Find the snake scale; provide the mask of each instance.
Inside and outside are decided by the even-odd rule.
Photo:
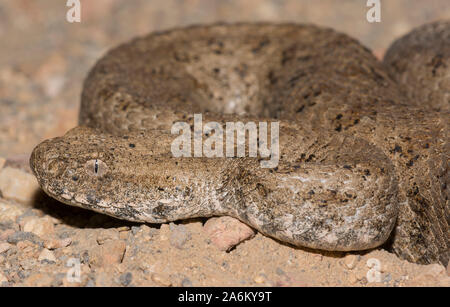
[[[42,142],[32,152],[30,165],[40,185],[47,194],[63,203],[96,211],[122,219],[141,222],[160,223],[190,218],[229,215],[276,239],[298,246],[331,251],[365,250],[384,244],[402,258],[418,263],[449,262],[449,191],[448,138],[450,83],[450,21],[438,21],[418,28],[394,43],[388,51],[383,62],[378,61],[369,50],[353,38],[330,29],[313,25],[257,23],[220,24],[195,26],[154,33],[128,42],[108,52],[92,69],[84,83],[78,126],[63,136]],[[202,114],[204,121],[227,122],[279,122],[279,164],[273,168],[260,168],[260,158],[242,157],[237,158],[173,157],[170,146],[177,136],[171,133],[171,126],[179,120],[193,125],[194,114]]]

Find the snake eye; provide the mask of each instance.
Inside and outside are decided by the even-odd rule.
[[[100,177],[104,175],[108,172],[108,166],[102,161],[98,159],[94,159],[86,162],[85,167],[86,170],[89,175],[93,176]]]

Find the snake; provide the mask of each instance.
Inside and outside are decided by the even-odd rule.
[[[361,251],[383,246],[406,260],[417,263],[449,263],[449,188],[448,139],[450,80],[450,22],[443,20],[421,26],[393,43],[382,61],[356,39],[332,29],[311,24],[283,23],[224,23],[190,26],[151,33],[134,39],[108,51],[93,67],[84,82],[78,125],[63,136],[43,141],[31,153],[30,166],[41,188],[51,197],[67,205],[76,206],[126,220],[145,223],[164,223],[186,219],[231,216],[281,243],[315,250],[336,251]],[[258,155],[174,156],[171,147],[180,134],[173,133],[174,124],[183,123],[195,134],[195,118],[200,115],[205,122],[224,127],[229,123],[257,123],[278,124],[278,134],[270,132],[279,147],[277,166],[261,167],[267,156]],[[196,134],[203,141],[219,135],[219,130],[200,130]],[[257,142],[265,142],[260,134]],[[251,150],[246,141],[245,151]],[[229,151],[237,150],[236,143]]]

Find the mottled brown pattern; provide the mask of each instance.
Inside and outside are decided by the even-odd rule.
[[[394,43],[387,52],[383,61],[387,64],[391,74],[402,86],[403,91],[413,104],[420,106],[428,106],[438,111],[441,110],[450,111],[450,35],[450,21],[441,21],[427,24],[406,35]]]
[[[267,235],[296,245],[328,250],[359,250],[380,246],[392,234],[391,248],[400,256],[414,262],[448,262],[448,115],[443,109],[438,112],[414,106],[369,50],[350,37],[331,30],[309,25],[236,24],[192,27],[154,34],[134,40],[111,51],[97,63],[85,81],[80,116],[80,126],[62,137],[43,142],[32,153],[31,166],[42,188],[51,196],[65,203],[94,210],[124,219],[159,223],[198,216],[230,215],[238,218]],[[205,121],[280,121],[280,165],[274,169],[261,169],[257,159],[245,158],[172,158],[170,127],[176,121],[192,121],[193,113],[203,113]],[[93,160],[98,160],[101,175],[92,171]],[[448,52],[441,57],[448,59]]]

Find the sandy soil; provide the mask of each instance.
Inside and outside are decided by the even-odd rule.
[[[219,21],[252,21],[259,20],[311,22],[332,27],[358,38],[380,57],[391,42],[417,25],[441,18],[450,18],[450,3],[446,0],[415,1],[403,0],[382,2],[382,23],[370,24],[365,19],[367,9],[361,1],[237,0],[198,0],[130,1],[108,0],[82,1],[82,23],[67,23],[65,1],[3,0],[0,4],[0,38],[3,43],[0,53],[0,285],[5,286],[101,286],[110,285],[133,286],[345,286],[450,286],[449,269],[437,264],[425,266],[409,263],[382,249],[358,253],[324,253],[291,247],[259,234],[224,252],[204,226],[205,220],[187,221],[175,224],[147,225],[129,223],[61,204],[43,195],[29,171],[28,156],[34,146],[44,139],[60,135],[76,125],[80,94],[83,80],[89,69],[106,50],[137,35],[181,25]]]

